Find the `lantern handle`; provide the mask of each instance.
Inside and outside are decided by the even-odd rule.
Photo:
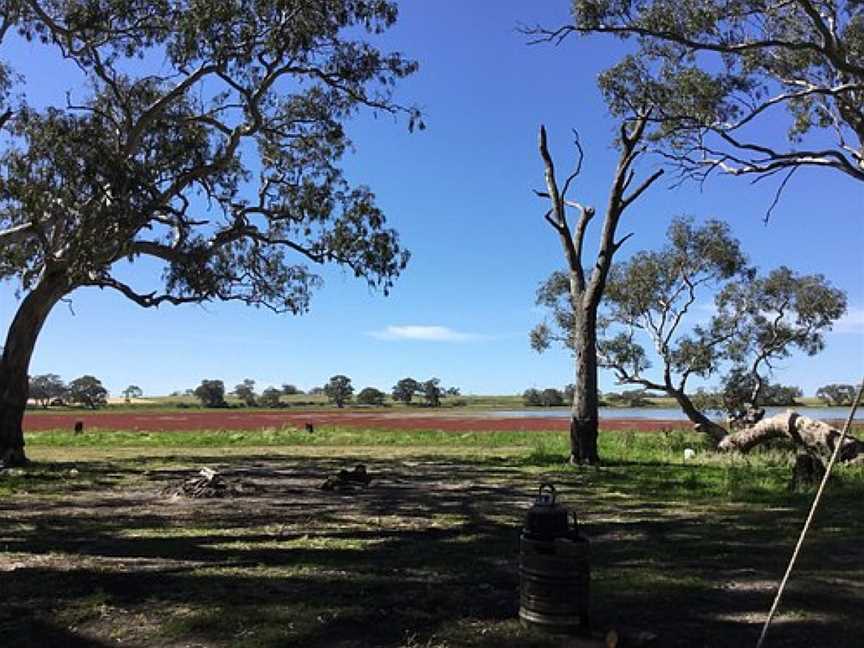
[[[544,490],[549,492],[551,497],[551,504],[554,504],[556,499],[556,490],[553,484],[549,482],[544,482],[539,485],[538,491],[538,499],[542,499],[544,494]]]

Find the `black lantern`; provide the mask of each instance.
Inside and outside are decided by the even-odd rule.
[[[588,540],[579,534],[576,515],[556,502],[557,494],[553,484],[542,483],[535,501],[526,516],[520,540],[520,620],[524,625],[556,633],[573,633],[586,634],[591,631],[588,617],[590,569]]]

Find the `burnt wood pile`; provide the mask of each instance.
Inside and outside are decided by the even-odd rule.
[[[198,475],[168,489],[168,495],[173,497],[200,498],[212,498],[235,497],[253,494],[256,490],[255,486],[248,482],[236,479],[230,479],[218,472],[206,467],[201,469]]]
[[[360,463],[352,470],[341,469],[334,475],[326,479],[320,486],[320,490],[348,493],[367,488],[373,477],[366,471],[366,466]]]

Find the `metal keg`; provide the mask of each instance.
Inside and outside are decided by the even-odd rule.
[[[590,633],[589,612],[590,561],[588,540],[579,534],[577,516],[556,502],[556,490],[551,483],[542,483],[536,499],[526,516],[520,540],[520,620],[524,625],[556,633]]]

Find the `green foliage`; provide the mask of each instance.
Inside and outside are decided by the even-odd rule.
[[[13,29],[42,44],[36,48],[45,61],[71,59],[82,76],[74,104],[42,110],[22,104],[14,106],[0,155],[0,234],[0,279],[14,279],[27,291],[48,276],[66,292],[88,285],[115,290],[143,306],[228,299],[296,314],[308,308],[311,293],[322,281],[306,264],[336,263],[386,293],[409,259],[368,188],[350,184],[338,164],[351,143],[342,125],[362,109],[408,117],[410,127],[423,125],[416,110],[393,101],[395,82],[413,73],[418,65],[399,54],[380,51],[366,40],[395,24],[397,7],[383,0],[310,0],[288,5],[279,0],[251,3],[117,2],[100,5],[76,0],[4,11]],[[164,292],[139,292],[112,273],[118,262],[136,263],[142,256],[163,264]],[[133,74],[127,58],[159,58],[160,74]],[[0,96],[11,78],[4,66],[0,75]]]
[[[822,275],[801,275],[784,266],[760,276],[748,264],[747,259],[727,224],[713,219],[697,226],[692,219],[676,218],[668,228],[666,245],[658,251],[641,251],[611,268],[598,323],[607,333],[598,340],[598,364],[614,372],[619,382],[662,391],[678,399],[687,399],[687,381],[693,376],[711,378],[726,370],[723,393],[719,398],[700,397],[700,403],[709,408],[736,411],[760,404],[793,404],[801,390],[766,384],[765,378],[775,363],[798,351],[812,356],[824,348],[824,335],[846,310],[846,293],[832,286]],[[539,287],[537,303],[548,308],[551,316],[541,326],[537,338],[547,347],[553,340],[572,350],[572,309],[566,275],[557,271]],[[703,292],[715,291],[714,314],[707,323],[691,325],[688,321]],[[645,339],[660,357],[662,378],[653,380],[645,374],[651,367]]]
[[[523,404],[527,406],[533,406],[546,407],[561,406],[565,404],[565,396],[560,390],[553,388],[547,388],[541,391],[533,388],[529,388],[523,392]]]
[[[258,400],[260,405],[265,407],[276,408],[281,406],[280,397],[284,394],[284,390],[272,387],[267,387],[261,394]]]
[[[193,392],[194,396],[200,400],[203,406],[208,407],[226,407],[225,396],[225,389],[223,381],[204,379],[198,387]]]
[[[58,374],[44,374],[30,377],[29,382],[29,396],[40,404],[43,408],[47,408],[53,400],[62,400],[66,398],[68,394],[68,388]]]
[[[378,406],[383,406],[385,401],[386,395],[381,391],[373,387],[366,387],[359,392],[356,399],[359,404]]]
[[[282,393],[286,396],[298,395],[304,393],[299,388],[292,384],[283,384],[281,389]]]
[[[399,380],[397,383],[392,389],[392,397],[394,401],[401,402],[407,404],[411,403],[415,394],[421,391],[423,385],[414,379],[409,377]]]
[[[637,3],[608,0],[575,0],[572,5],[573,25],[568,29],[583,34],[603,33],[634,41],[634,50],[600,75],[599,84],[613,115],[629,114],[635,109],[653,108],[653,139],[663,147],[666,157],[679,165],[685,174],[703,180],[716,168],[737,173],[766,175],[807,165],[829,166],[860,181],[864,180],[860,151],[863,139],[861,86],[864,81],[864,15],[858,0],[834,0],[772,4],[756,0],[698,0],[682,3],[671,0],[649,0]],[[788,150],[773,145],[765,133],[782,120],[785,108]]]
[[[846,384],[830,384],[819,388],[816,393],[817,398],[821,399],[826,405],[833,406],[838,406],[851,405],[855,399],[857,389],[854,385]]]
[[[233,394],[238,398],[248,407],[255,407],[257,395],[254,389],[255,385],[255,381],[251,379],[244,379],[242,383],[241,383],[234,387]]]
[[[351,379],[343,375],[334,375],[322,389],[330,401],[334,403],[340,408],[344,407],[345,403],[351,400],[354,390],[351,384]]]
[[[612,392],[605,395],[606,400],[610,405],[627,407],[632,408],[637,408],[650,406],[650,401],[647,400],[650,395],[646,390],[642,389],[636,390],[626,390],[620,393],[616,393]]]
[[[439,407],[441,403],[441,397],[444,395],[445,391],[440,384],[440,380],[436,378],[432,378],[422,383],[421,388],[425,403],[429,407]]]
[[[541,406],[541,396],[540,391],[534,388],[529,388],[524,391],[522,396],[523,400],[523,404],[527,406]]]
[[[93,409],[106,405],[108,393],[100,381],[92,375],[85,375],[70,382],[68,386],[68,396],[71,402],[81,404]]]
[[[127,403],[130,402],[134,399],[143,397],[143,390],[139,387],[135,385],[130,385],[120,393],[124,394],[123,395]]]
[[[846,294],[841,290],[833,287],[823,275],[799,275],[787,267],[782,266],[766,275],[749,282],[730,284],[722,290],[715,301],[718,313],[715,319],[721,322],[737,318],[742,320],[741,332],[742,343],[738,351],[772,359],[787,358],[794,349],[813,356],[824,348],[824,334],[846,311]]]

